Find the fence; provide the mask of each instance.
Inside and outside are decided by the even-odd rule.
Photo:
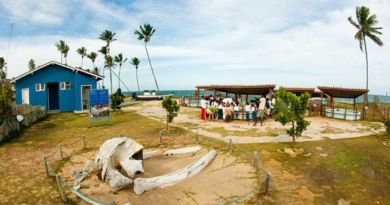
[[[87,139],[84,135],[81,138],[71,143],[67,144],[58,144],[56,150],[48,154],[43,157],[44,167],[47,177],[51,177],[55,178],[60,196],[62,201],[66,203],[68,201],[66,195],[66,189],[73,193],[83,200],[91,204],[98,205],[115,205],[115,202],[105,202],[90,196],[86,194],[81,192],[73,187],[67,180],[63,178],[57,173],[55,171],[50,164],[49,160],[54,158],[57,156],[61,160],[65,160],[67,156],[63,149],[65,147],[73,147],[77,144],[82,144],[82,149],[87,149]],[[250,160],[252,165],[256,170],[257,176],[259,181],[253,189],[241,196],[238,196],[231,200],[225,202],[223,205],[229,205],[240,202],[245,199],[252,194],[259,193],[263,187],[264,189],[262,193],[265,195],[268,194],[270,185],[271,174],[262,163],[257,151],[252,152],[243,148],[237,144],[234,144],[230,138],[229,143],[226,143],[226,149],[231,153],[237,151],[243,154]],[[195,137],[195,141],[198,145],[200,142],[200,136],[207,140],[211,142],[219,142],[217,143],[225,142],[220,140],[201,135],[196,131]],[[160,132],[159,140],[161,145],[163,144],[163,137],[164,133]]]

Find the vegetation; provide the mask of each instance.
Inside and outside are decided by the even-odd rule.
[[[0,80],[6,79],[6,71],[5,73],[6,64],[5,59],[2,57],[0,57]]]
[[[106,30],[102,32],[99,38],[100,39],[106,42],[106,46],[102,47],[103,48],[99,51],[104,55],[105,55],[105,68],[109,69],[110,73],[110,90],[112,94],[113,92],[112,79],[112,75],[113,61],[112,57],[110,55],[110,44],[114,41],[116,41],[115,37],[116,33],[114,33],[108,30]]]
[[[95,63],[96,59],[98,55],[96,52],[92,52],[86,56],[88,57],[86,58],[89,58],[93,64],[93,67],[96,68]]]
[[[34,59],[30,59],[28,63],[28,68],[30,71],[35,69],[36,67],[36,65]]]
[[[138,77],[138,67],[140,63],[140,61],[137,57],[133,57],[130,62],[131,64],[135,66],[136,73],[136,77],[138,92],[140,92],[139,82]]]
[[[118,88],[121,88],[120,84],[121,78],[121,68],[124,63],[128,60],[128,58],[124,58],[121,52],[119,55],[118,53],[118,55],[114,57],[114,61],[119,65],[118,80]]]
[[[6,64],[4,57],[0,57],[0,125],[2,124],[4,120],[12,114],[12,106],[14,93],[12,89],[12,85],[6,80],[6,72],[4,71]]]
[[[115,110],[121,108],[120,106],[124,101],[125,96],[122,93],[120,88],[118,88],[116,92],[113,94],[111,94],[110,98],[111,104],[111,108]]]
[[[54,45],[56,46],[58,51],[60,52],[61,56],[61,63],[63,63],[63,56],[65,60],[65,64],[67,64],[67,56],[70,49],[70,47],[64,42],[66,41],[60,40],[59,42]]]
[[[139,40],[143,40],[144,42],[145,49],[148,59],[149,63],[156,86],[158,92],[159,90],[159,88],[156,77],[155,78],[154,70],[152,66],[149,54],[147,47],[147,43],[150,42],[151,38],[155,32],[155,29],[149,24],[143,24],[145,25],[138,27],[141,29],[139,30],[135,30],[134,34],[137,35],[137,39]]]
[[[167,111],[166,122],[167,123],[166,126],[167,131],[169,131],[169,123],[171,123],[176,116],[177,116],[180,109],[180,107],[175,99],[170,98],[172,97],[166,97],[162,102],[162,107]]]
[[[390,136],[390,119],[387,119],[384,123],[386,127],[386,133],[389,138]]]
[[[305,93],[298,97],[294,94],[290,92],[287,92],[284,88],[280,88],[276,93],[276,106],[275,104],[276,111],[275,120],[279,122],[284,126],[287,124],[291,123],[291,128],[287,130],[287,134],[293,138],[293,142],[296,142],[296,137],[300,137],[304,131],[311,122],[305,120],[304,117],[305,112],[308,110],[308,106],[309,94]]]
[[[85,56],[86,58],[87,54],[87,49],[84,47],[79,48],[77,49],[77,53],[81,56],[81,67],[83,67],[83,60]]]
[[[366,89],[368,89],[368,54],[366,42],[366,36],[370,39],[376,44],[380,46],[384,46],[382,40],[376,35],[380,35],[383,33],[379,31],[383,28],[375,26],[378,22],[376,15],[370,15],[370,11],[368,7],[363,6],[361,7],[356,7],[356,16],[357,22],[352,19],[352,17],[347,18],[351,24],[358,29],[357,33],[355,35],[355,39],[359,41],[359,45],[362,52],[364,47],[365,58],[366,62]],[[364,98],[365,105],[366,104],[368,103],[368,98],[367,93]]]

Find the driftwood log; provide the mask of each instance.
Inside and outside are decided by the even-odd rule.
[[[159,187],[164,187],[168,186],[173,185],[181,181],[193,176],[197,174],[201,171],[214,159],[217,154],[216,150],[211,150],[196,162],[188,166],[174,172],[164,175],[155,177],[147,178],[138,178],[134,180],[134,192],[139,195],[145,192],[153,189]]]

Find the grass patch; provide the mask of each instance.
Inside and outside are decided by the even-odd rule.
[[[322,130],[319,132],[322,134],[339,134],[344,133],[347,131],[345,130],[340,128],[328,126],[327,126]]]
[[[236,131],[226,130],[225,128],[221,127],[214,127],[210,128],[202,128],[205,130],[209,132],[212,132],[217,133],[224,137],[229,136],[248,137],[255,137],[270,136],[275,137],[279,135],[280,133],[284,132],[284,130],[278,129],[273,129],[268,127],[264,129],[251,128],[244,131]]]

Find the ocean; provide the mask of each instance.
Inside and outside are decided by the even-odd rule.
[[[195,90],[162,90],[158,93],[162,95],[173,94],[174,97],[188,97],[194,95]],[[380,95],[369,95],[368,98],[369,102],[375,102],[375,98],[378,97],[379,102],[384,103],[390,103],[390,96]],[[338,98],[334,100],[338,102],[349,103],[353,103],[353,99],[344,99]],[[357,102],[359,103],[363,102],[363,96],[357,98]],[[126,95],[132,96],[132,92],[122,92]],[[202,89],[200,92],[201,97],[203,95],[205,95],[205,93]]]

